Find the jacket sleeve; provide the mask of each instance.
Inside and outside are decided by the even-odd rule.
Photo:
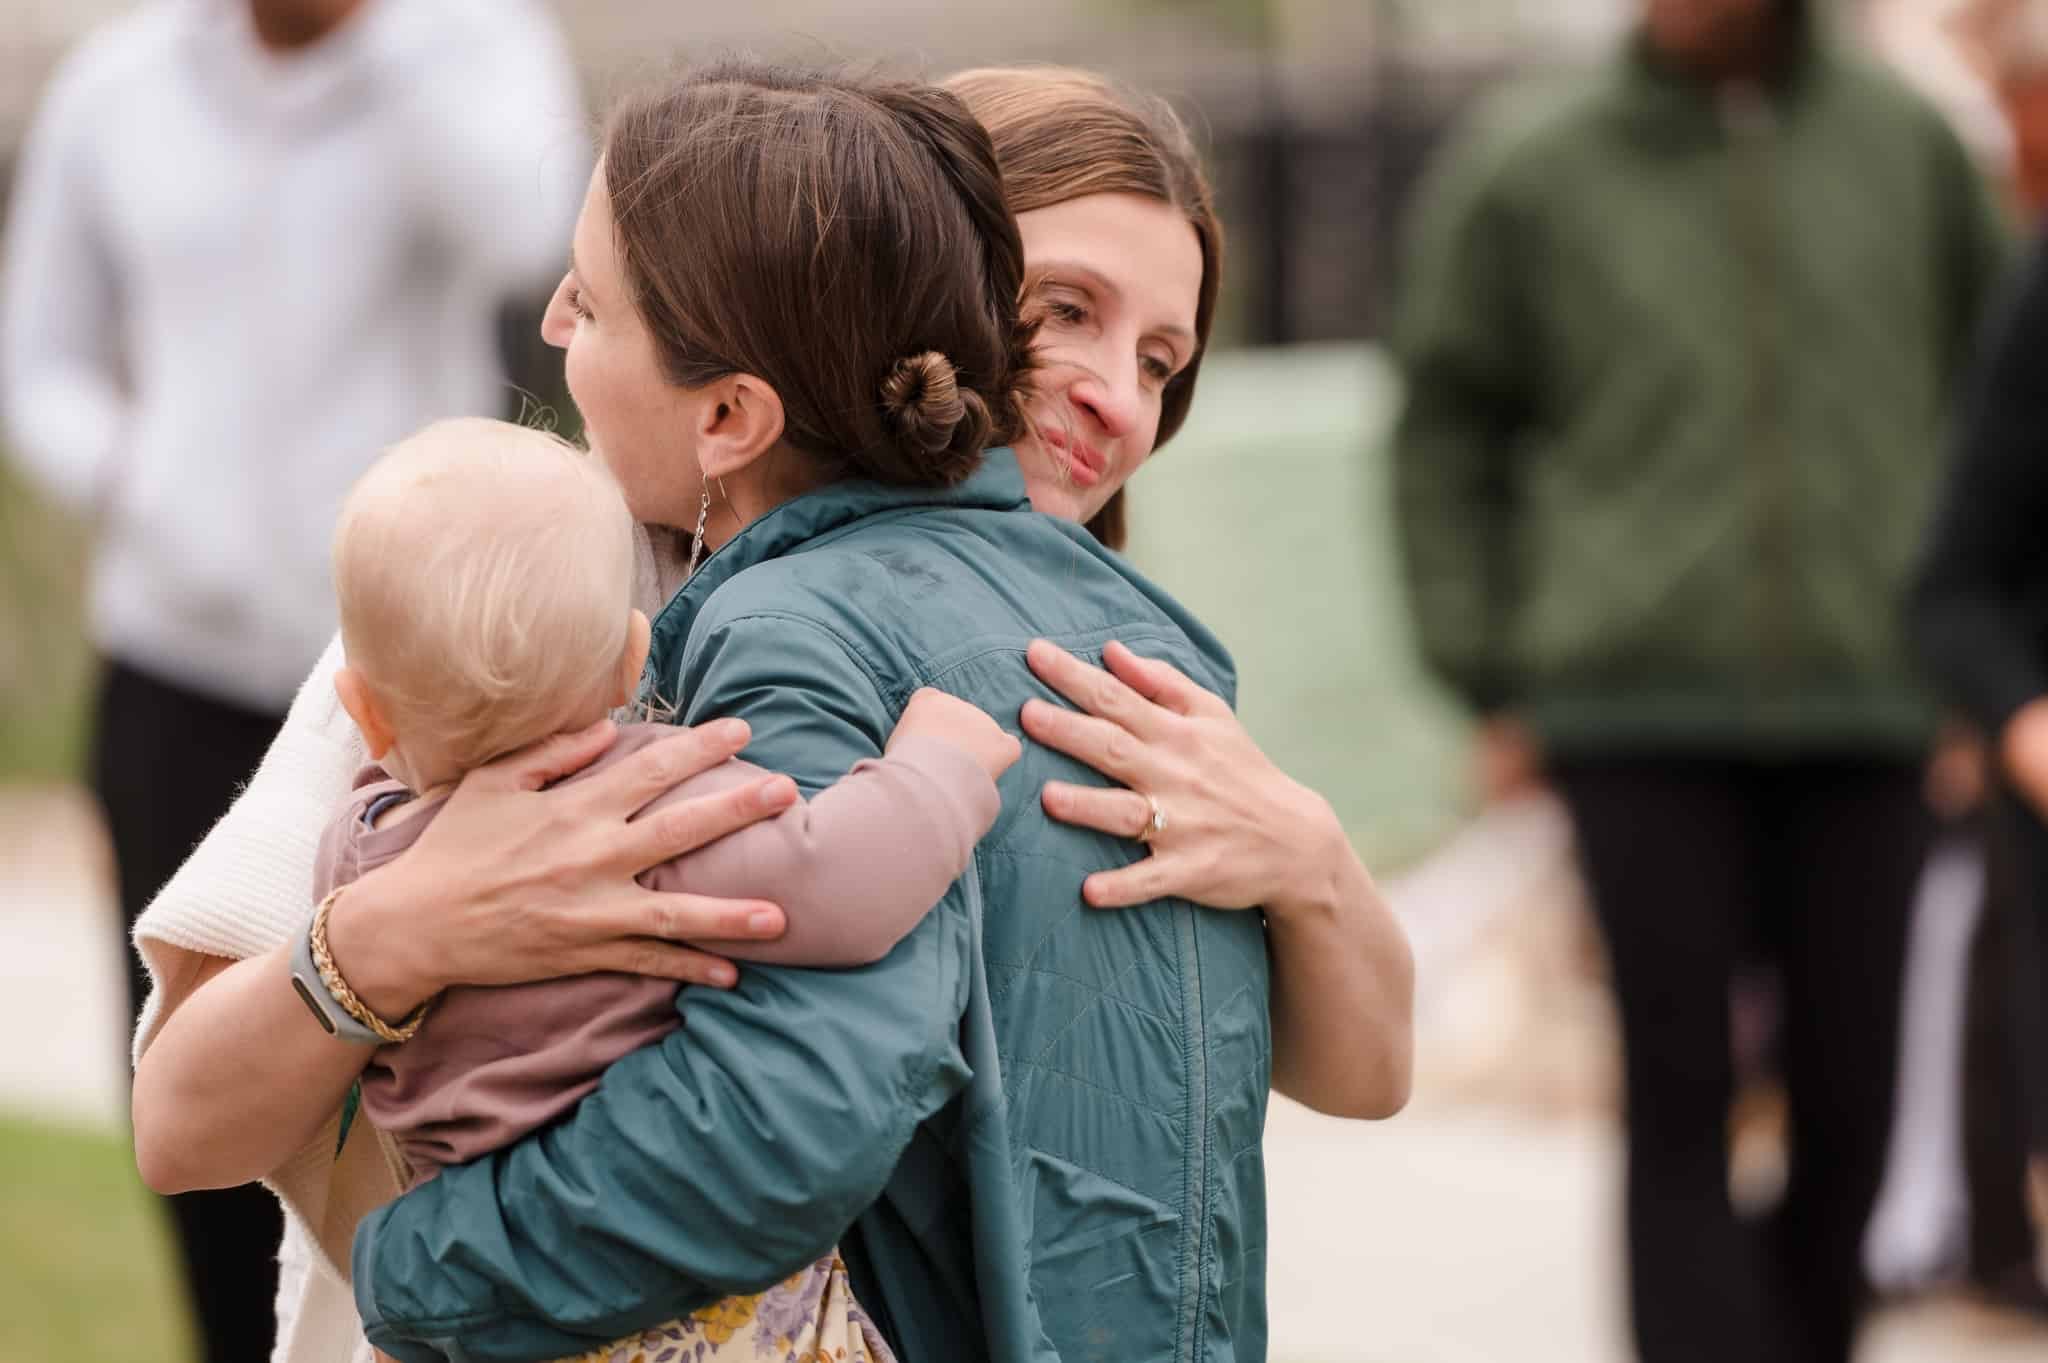
[[[864,761],[818,796],[642,874],[640,882],[655,890],[677,890],[721,898],[761,898],[783,908],[788,925],[783,937],[770,941],[704,941],[697,945],[733,959],[760,963],[843,968],[881,960],[922,918],[970,866],[975,846],[1001,811],[995,782],[974,758],[956,746],[930,737],[906,737],[884,757]],[[704,776],[720,775],[722,786],[766,774],[749,763],[732,763]],[[699,777],[649,808],[700,794]]]
[[[1527,414],[1522,305],[1517,291],[1522,235],[1514,229],[1499,170],[1504,152],[1495,139],[1476,135],[1454,148],[1432,175],[1410,227],[1407,261],[1392,339],[1405,382],[1405,399],[1393,438],[1392,461],[1399,542],[1411,608],[1424,661],[1478,710],[1494,710],[1509,701],[1512,677],[1501,647],[1509,587],[1506,548],[1512,486],[1509,459]]]
[[[94,81],[90,43],[56,77],[25,142],[15,189],[0,291],[0,400],[16,456],[38,484],[74,513],[91,513],[103,493],[129,413],[119,343],[117,272],[91,173],[93,102],[111,96]]]
[[[807,1265],[829,1248],[882,1189],[916,1127],[962,1088],[969,1074],[958,1043],[979,887],[969,875],[881,962],[840,973],[765,966],[744,971],[735,989],[682,991],[685,1027],[616,1063],[568,1119],[477,1162],[452,1169],[364,1220],[353,1249],[354,1289],[370,1340],[406,1363],[445,1358],[512,1363],[561,1357],[678,1316],[729,1294],[759,1290]],[[834,635],[803,619],[751,617],[699,629],[677,693],[690,697],[689,720],[736,714],[753,725],[752,761],[791,774],[808,795],[881,749],[894,717],[874,679]]]
[[[2036,246],[2015,291],[1993,320],[1963,415],[1960,440],[1937,509],[1911,599],[1913,636],[1923,662],[1944,689],[1987,733],[1996,735],[2021,705],[2048,692],[2048,664],[2035,620],[2048,596],[2048,577],[2040,555],[2041,527],[2048,518],[2048,386],[2041,381],[2048,351],[2048,241]]]

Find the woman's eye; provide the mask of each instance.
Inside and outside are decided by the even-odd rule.
[[[589,319],[591,315],[584,302],[580,289],[572,285],[567,291],[566,298],[567,305],[573,314],[581,319]]]
[[[1176,372],[1173,366],[1167,361],[1155,356],[1146,356],[1141,358],[1141,364],[1148,377],[1154,382],[1162,385],[1171,380]]]
[[[1051,299],[1046,302],[1046,313],[1048,318],[1063,325],[1078,325],[1087,321],[1088,313],[1085,307],[1072,301],[1063,299]]]

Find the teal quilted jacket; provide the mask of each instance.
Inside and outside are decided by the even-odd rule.
[[[402,1360],[555,1359],[783,1278],[839,1243],[859,1295],[906,1363],[1240,1363],[1265,1357],[1265,1227],[1261,1139],[1270,1075],[1267,956],[1260,918],[1169,901],[1119,913],[1085,909],[1078,892],[1085,874],[1133,860],[1134,844],[1048,821],[1036,795],[1045,779],[1102,780],[1057,754],[1031,745],[1002,781],[1003,812],[969,872],[894,953],[872,967],[840,972],[748,967],[734,991],[684,991],[682,1030],[616,1064],[569,1119],[489,1158],[452,1170],[367,1219],[354,1244],[354,1285],[371,1339]],[[1227,697],[1235,680],[1223,647],[1172,600],[1075,527],[1029,511],[1014,457],[997,451],[964,486],[939,492],[842,483],[777,508],[712,556],[656,622],[653,677],[691,722],[735,714],[752,722],[750,759],[816,791],[879,750],[913,690],[932,685],[977,703],[1011,727],[1025,698],[1055,699],[1025,667],[1025,644],[1042,635],[1092,659],[1111,638],[1165,658]]]

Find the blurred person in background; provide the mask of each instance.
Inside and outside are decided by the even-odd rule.
[[[91,630],[105,662],[91,777],[108,819],[126,922],[131,922],[254,771],[301,680],[334,629],[325,545],[342,496],[373,452],[437,416],[498,413],[507,403],[494,343],[497,309],[556,270],[588,165],[583,111],[564,44],[534,0],[156,0],[104,28],[71,54],[51,83],[23,151],[0,289],[0,394],[12,451],[36,482],[95,529]],[[255,1186],[169,1199],[209,1361],[242,1363],[270,1356],[281,1222],[275,1198]],[[123,925],[133,1006],[148,986]]]
[[[1629,1152],[1626,1202],[1634,1340],[1645,1363],[1766,1359],[1846,1363],[1865,1294],[1858,1257],[1889,1130],[1907,913],[1932,830],[1920,779],[1932,718],[1910,675],[1900,618],[1904,582],[1968,336],[2004,261],[2003,225],[1966,154],[1942,119],[1901,87],[1833,50],[1802,0],[1647,0],[1625,49],[1589,80],[1510,96],[1482,113],[1424,196],[1395,337],[1410,389],[1394,452],[1408,582],[1426,658],[1483,716],[1482,768],[1496,793],[1548,779],[1567,801],[1610,957],[1622,1024]],[[1731,982],[1754,949],[1778,974],[1791,1151],[1785,1192],[1766,1227],[1747,1226],[1730,1200]]]
[[[2048,523],[2048,395],[2042,383],[2048,356],[2048,242],[2037,242],[2020,283],[1989,331],[1952,469],[1932,526],[1914,597],[1913,619],[1922,657],[1949,695],[1992,739],[1989,894],[1973,957],[1967,1044],[1966,1157],[1970,1186],[1971,1276],[2003,1302],[2048,1311],[2048,557],[2042,536]]]
[[[1928,658],[1961,712],[1949,725],[1931,774],[1936,807],[1951,810],[1950,833],[1935,857],[1969,873],[1950,879],[1961,894],[1922,896],[1908,968],[1906,1051],[1887,1186],[1871,1234],[1872,1274],[1912,1284],[1952,1277],[1961,1270],[2000,1303],[2039,1312],[2047,1303],[2033,1262],[2038,1234],[2019,1195],[2030,1142],[2039,1149],[2044,1128],[2039,1113],[2023,1119],[2028,1067],[2048,1061],[2048,1047],[2037,1043],[2039,1010],[2029,999],[2010,997],[2033,925],[2010,915],[2028,910],[2015,822],[2025,807],[2009,793],[1993,808],[1992,754],[1978,723],[1998,716],[1981,703],[1985,688],[1956,677],[1987,666],[1981,621],[2003,582],[1989,575],[2012,544],[1972,544],[1954,537],[1985,511],[2000,525],[1999,509],[1955,507],[1942,523],[1950,532],[1925,567],[1917,622],[1922,638],[1960,645]],[[1870,0],[1863,18],[1878,51],[1944,110],[1999,184],[2016,216],[2036,224],[2048,206],[2048,0]],[[1984,467],[1997,468],[2024,439],[2023,359],[1983,355],[1995,369],[1976,383],[1980,394],[1952,486],[1972,501],[1983,496]],[[2031,334],[2032,327],[2006,319],[1999,332]],[[1924,890],[1940,883],[1933,867]]]

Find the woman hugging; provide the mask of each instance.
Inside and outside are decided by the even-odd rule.
[[[1408,950],[1327,804],[1274,769],[1231,715],[1232,665],[1217,639],[1082,526],[1118,537],[1124,482],[1185,417],[1215,300],[1222,241],[1199,169],[1172,115],[1079,73],[974,71],[948,89],[743,63],[699,70],[614,112],[544,335],[560,347],[593,454],[488,422],[438,426],[389,453],[355,493],[335,544],[345,626],[249,789],[137,928],[158,989],[142,1030],[133,1114],[144,1176],[163,1190],[267,1179],[291,1206],[279,1356],[328,1360],[369,1345],[402,1360],[630,1357],[688,1344],[690,1357],[1260,1359],[1264,1352],[1262,1129],[1269,1088],[1343,1115],[1386,1115],[1407,1096]],[[660,700],[673,729],[603,719],[629,693]],[[390,779],[350,791],[363,755]]]

